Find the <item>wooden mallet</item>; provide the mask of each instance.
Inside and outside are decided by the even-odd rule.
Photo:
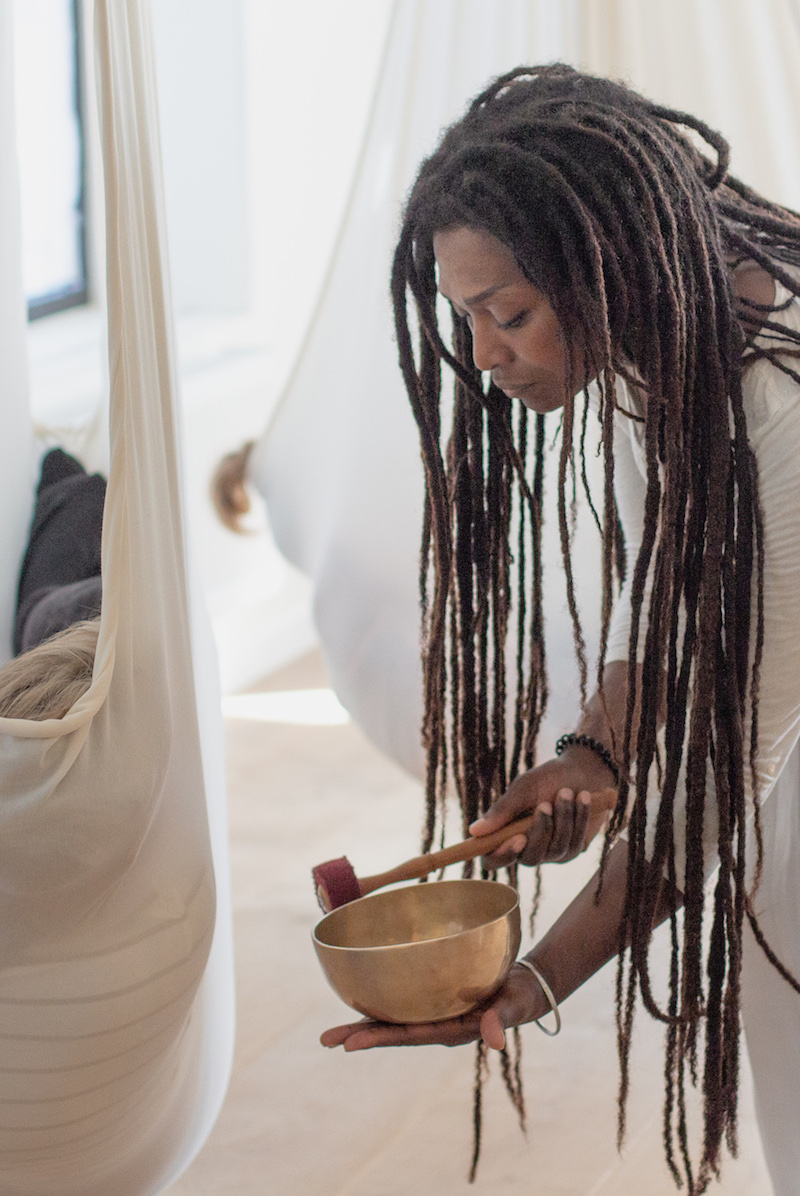
[[[449,847],[413,858],[387,871],[367,877],[358,878],[347,857],[343,856],[318,865],[311,870],[319,903],[324,912],[328,912],[383,887],[407,880],[418,879],[452,864],[466,861],[489,853],[516,834],[527,834],[537,816],[535,812],[486,835],[475,836]],[[617,793],[612,788],[591,794],[590,820],[607,814],[616,805]]]

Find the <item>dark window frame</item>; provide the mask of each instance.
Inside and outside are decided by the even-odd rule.
[[[72,0],[72,50],[74,69],[73,102],[77,127],[79,163],[78,170],[78,190],[76,206],[78,262],[81,280],[28,301],[27,308],[28,321],[32,322],[47,316],[88,304],[90,299],[87,241],[87,215],[86,210],[87,176],[86,145],[84,118],[84,58],[82,28],[81,0]]]

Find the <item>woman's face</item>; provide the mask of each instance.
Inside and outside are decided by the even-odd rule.
[[[491,234],[458,226],[434,234],[433,245],[439,272],[439,290],[452,304],[458,315],[466,318],[472,334],[474,364],[478,370],[490,372],[494,383],[508,396],[518,398],[533,411],[544,414],[563,406],[567,384],[567,356],[558,320],[547,299],[523,275],[511,251]]]

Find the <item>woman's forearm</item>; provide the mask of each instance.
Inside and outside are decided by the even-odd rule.
[[[627,703],[628,681],[628,662],[614,661],[605,666],[603,677],[602,698],[598,692],[589,699],[585,713],[578,727],[579,732],[593,736],[610,747],[614,743],[618,743],[623,733]]]
[[[548,982],[558,1003],[566,998],[618,953],[626,892],[628,847],[626,840],[619,840],[609,853],[599,902],[597,898],[598,873],[597,872],[545,935],[527,955]],[[654,925],[660,924],[680,903],[680,895],[675,892],[670,896],[665,884]]]
[[[602,694],[599,690],[588,701],[583,715],[575,730],[579,733],[591,737],[606,747],[618,761],[621,756],[621,746],[624,732],[627,709],[628,681],[628,662],[615,661],[607,664],[604,668]],[[592,749],[572,743],[562,754],[562,759],[584,769],[591,766],[592,758],[598,759]],[[635,742],[638,717],[638,709],[634,709],[633,742]]]

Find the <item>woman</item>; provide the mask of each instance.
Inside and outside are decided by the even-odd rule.
[[[505,1029],[542,1017],[619,951],[620,1133],[636,995],[667,1027],[665,1144],[672,1173],[700,1193],[718,1170],[722,1137],[734,1148],[745,922],[780,971],[787,1001],[795,1002],[800,945],[781,939],[781,962],[765,940],[749,894],[771,870],[760,813],[800,734],[800,335],[800,220],[729,177],[727,143],[697,120],[650,103],[626,88],[558,65],[512,71],[482,93],[421,168],[407,204],[392,282],[401,365],[420,432],[427,486],[422,575],[429,841],[451,772],[472,834],[483,834],[534,808],[540,811],[536,832],[484,861],[489,868],[567,857],[584,838],[590,792],[615,784],[620,792],[598,874],[484,1008],[453,1022],[404,1028],[359,1023],[328,1030],[321,1041],[354,1050],[373,1046],[475,1040],[502,1049]],[[570,509],[575,486],[587,485],[583,446],[591,406],[600,422],[605,483],[598,519],[603,544],[602,609],[597,687],[552,760],[532,768],[535,736],[546,699],[539,554],[547,414],[559,412],[561,444],[556,493],[567,596],[585,685],[586,653],[574,596]],[[667,1007],[661,1008],[649,985],[648,950],[653,927],[670,918],[672,962]],[[788,1160],[786,1134],[759,1099],[759,1115],[777,1191],[789,1191],[800,1168]],[[691,1165],[684,1110],[687,1080],[700,1069],[706,1126],[699,1165]],[[442,361],[456,373],[455,401],[445,450],[440,407]],[[703,946],[704,883],[717,870],[708,947]],[[440,332],[436,286],[452,311],[452,352]],[[506,693],[506,644],[514,631],[517,680]],[[701,135],[714,157],[699,152],[685,130]],[[411,328],[417,319],[422,330],[415,356]],[[506,733],[506,706],[514,706],[513,733]],[[800,1004],[789,1014],[800,1039]]]

